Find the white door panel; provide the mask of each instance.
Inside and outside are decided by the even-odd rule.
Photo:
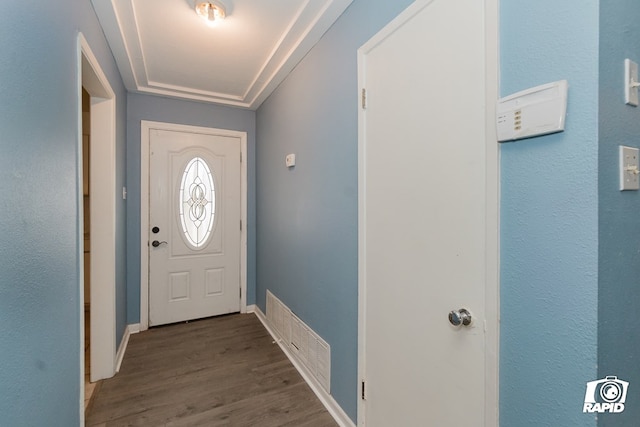
[[[150,133],[149,262],[149,322],[151,326],[240,311],[240,140],[235,137],[153,129]]]
[[[366,90],[366,109],[361,111],[360,176],[360,246],[361,374],[366,382],[366,398],[360,412],[366,426],[401,426],[485,425],[485,318],[485,306],[487,267],[487,142],[487,114],[486,84],[485,3],[477,0],[433,0],[393,31],[388,30],[360,50],[361,83]],[[471,310],[473,321],[469,326],[454,327],[448,320],[449,311],[463,308]]]

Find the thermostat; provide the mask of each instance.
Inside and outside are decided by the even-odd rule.
[[[499,142],[511,141],[564,131],[566,113],[568,86],[567,79],[531,88],[497,100],[497,134]]]

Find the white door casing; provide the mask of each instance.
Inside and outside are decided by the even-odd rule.
[[[90,225],[91,244],[90,257],[90,364],[90,382],[112,377],[116,371],[116,311],[115,307],[116,285],[116,202],[117,198],[116,177],[116,97],[105,74],[82,33],[78,33],[78,74],[80,78],[78,90],[79,137],[78,182],[83,183],[82,148],[82,87],[85,87],[91,98],[90,118],[93,135],[90,139],[90,186],[92,219]],[[85,349],[84,316],[80,316],[80,332],[82,374],[81,377],[80,398],[81,417],[84,417],[84,355]],[[80,202],[78,211],[80,241],[84,243],[83,206]],[[79,245],[80,279],[84,281],[84,245]],[[80,312],[84,313],[84,284],[80,283]],[[81,184],[78,188],[78,200],[83,201],[83,190]]]
[[[155,122],[141,121],[142,153],[141,230],[141,331],[149,326],[239,311],[246,313],[246,161],[246,142],[245,132]],[[195,248],[183,234],[178,204],[179,190],[185,166],[194,157],[200,157],[212,171],[216,191],[214,229],[208,241],[200,248]],[[154,240],[164,242],[157,247],[151,246]],[[151,232],[154,226],[161,228],[158,233]]]
[[[359,112],[359,379],[365,383],[364,398],[359,386],[358,424],[372,426],[475,425],[494,426],[498,424],[498,154],[494,122],[497,93],[497,0],[425,0],[416,2],[359,50],[359,89],[367,91]],[[466,327],[455,327],[449,323],[448,312],[464,308],[472,312],[473,323]]]

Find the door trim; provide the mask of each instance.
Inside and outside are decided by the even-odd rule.
[[[140,269],[140,331],[148,330],[149,324],[149,252],[148,240],[149,218],[149,169],[150,147],[150,133],[151,129],[197,133],[211,135],[235,137],[240,139],[241,159],[241,209],[240,213],[243,226],[240,235],[240,287],[241,291],[240,306],[240,313],[247,313],[247,186],[247,132],[161,122],[141,120],[141,184],[140,193],[141,197],[140,246],[141,250]]]
[[[499,251],[499,153],[495,125],[495,105],[498,97],[499,57],[499,37],[498,32],[499,0],[484,0],[485,10],[484,22],[486,47],[485,56],[486,129],[485,133],[486,149],[486,209],[485,308],[486,312],[485,335],[485,418],[484,423],[486,427],[499,425]],[[366,312],[366,227],[365,199],[366,189],[365,159],[366,145],[365,120],[360,98],[358,100],[358,225],[358,382],[357,386],[358,412],[358,426],[365,426],[365,400],[361,399],[361,383],[366,380],[365,334],[366,330],[365,316]],[[358,98],[364,93],[366,75],[365,71],[366,55],[378,45],[435,0],[417,0],[384,28],[358,49]]]
[[[90,302],[91,306],[90,323],[90,344],[91,382],[111,377],[115,374],[116,358],[115,303],[116,260],[116,97],[104,73],[83,34],[78,33],[78,121],[78,189],[78,257],[80,289],[80,312],[84,314],[84,226],[83,222],[82,107],[82,86],[86,89],[91,98],[91,108],[90,117],[93,133],[90,139],[90,186],[92,219],[90,226],[91,242],[100,242],[100,245],[92,245],[90,253]],[[80,405],[82,420],[84,416],[84,315],[80,315],[81,370]]]

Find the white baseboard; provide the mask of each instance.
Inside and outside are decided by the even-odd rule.
[[[247,305],[246,309],[246,313],[255,313],[256,311],[257,306],[254,304],[250,305]]]
[[[134,334],[140,332],[140,324],[129,324],[125,329],[125,331],[119,347],[116,356],[116,370],[115,368],[116,373],[120,371],[121,365],[125,354],[129,339],[131,334]]]
[[[353,422],[331,395],[327,393],[315,377],[308,370],[291,352],[288,346],[284,345],[280,337],[275,332],[268,323],[266,317],[259,307],[254,305],[253,312],[262,323],[273,338],[278,344],[288,358],[322,403],[338,424],[342,427],[356,427]]]

